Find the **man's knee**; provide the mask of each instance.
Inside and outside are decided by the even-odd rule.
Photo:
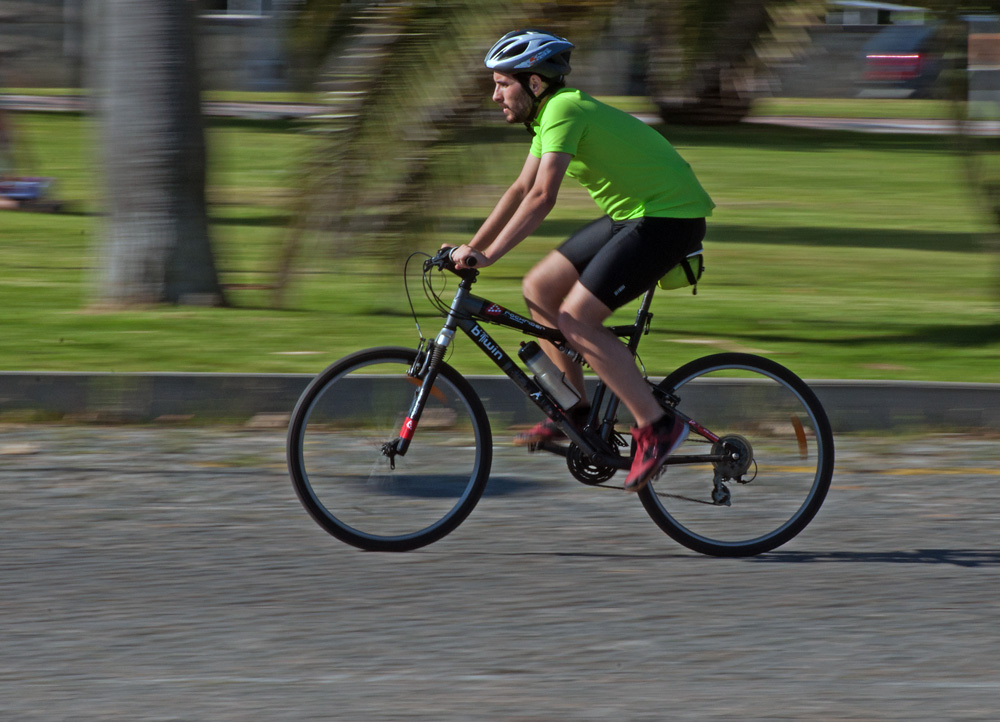
[[[539,300],[539,296],[544,290],[544,285],[537,267],[535,267],[528,272],[522,280],[522,294],[525,299],[530,300]]]
[[[528,303],[545,309],[554,315],[564,297],[572,287],[578,277],[575,270],[567,260],[553,252],[526,274],[522,282],[522,295]]]

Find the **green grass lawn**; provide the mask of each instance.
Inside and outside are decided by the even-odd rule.
[[[639,349],[646,367],[657,375],[705,352],[745,350],[772,356],[807,378],[897,379],[1000,382],[1000,293],[1000,253],[989,251],[990,223],[973,201],[948,138],[821,132],[749,125],[733,128],[669,128],[664,131],[693,166],[719,206],[709,225],[707,271],[696,297],[685,291],[662,292],[654,302],[654,330]],[[213,241],[233,308],[168,307],[126,312],[96,312],[87,308],[102,231],[94,127],[89,119],[74,115],[18,114],[14,119],[34,161],[33,174],[56,176],[68,212],[54,215],[0,211],[0,308],[4,309],[0,370],[314,372],[348,352],[372,345],[415,345],[416,334],[402,285],[403,264],[330,257],[321,236],[309,238],[285,309],[274,309],[265,290],[297,191],[297,164],[309,154],[311,140],[292,124],[215,120],[209,125]],[[440,210],[440,233],[412,242],[413,250],[432,251],[439,243],[464,241],[520,167],[527,149],[523,129],[492,128],[470,135],[449,175],[454,184]],[[481,277],[478,293],[520,310],[519,280],[527,268],[576,227],[597,214],[590,198],[568,181],[556,209],[537,234]],[[466,341],[459,341],[451,361],[464,372],[491,373],[496,369]],[[425,335],[434,335],[436,323],[413,275],[411,285]],[[501,330],[498,339],[516,349],[516,336]]]
[[[952,118],[956,110],[954,103],[942,100],[887,99],[815,98],[764,98],[755,103],[752,114],[758,116],[786,116],[852,118],[948,119]]]

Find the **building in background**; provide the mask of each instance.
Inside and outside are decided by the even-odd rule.
[[[96,12],[98,3],[88,0],[0,0],[0,85],[8,87],[38,87],[71,88],[87,86],[87,31],[89,14]],[[252,90],[280,90],[287,86],[288,65],[284,51],[284,17],[300,0],[200,0],[202,37],[199,49],[205,88],[213,89]]]
[[[968,54],[968,98],[970,102],[970,117],[994,120],[1000,118],[1000,20],[995,16],[972,16],[967,19],[969,27]]]
[[[908,24],[923,24],[928,20],[929,14],[926,8],[892,3],[872,2],[861,0],[830,0],[826,17],[827,24],[854,27]]]

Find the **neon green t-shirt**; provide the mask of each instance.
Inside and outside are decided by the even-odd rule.
[[[649,216],[675,218],[701,218],[711,214],[714,204],[697,179],[690,166],[663,136],[633,116],[596,100],[582,91],[568,88],[559,91],[544,102],[533,125],[535,132],[530,152],[539,159],[546,152],[562,152],[574,155],[566,173],[580,182],[603,211],[617,221]]]

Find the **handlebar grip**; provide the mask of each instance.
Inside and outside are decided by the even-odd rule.
[[[464,262],[467,267],[471,268],[477,265],[477,261],[475,257],[469,256]],[[447,253],[448,259],[454,263],[453,254],[458,247],[458,246],[449,248]]]

